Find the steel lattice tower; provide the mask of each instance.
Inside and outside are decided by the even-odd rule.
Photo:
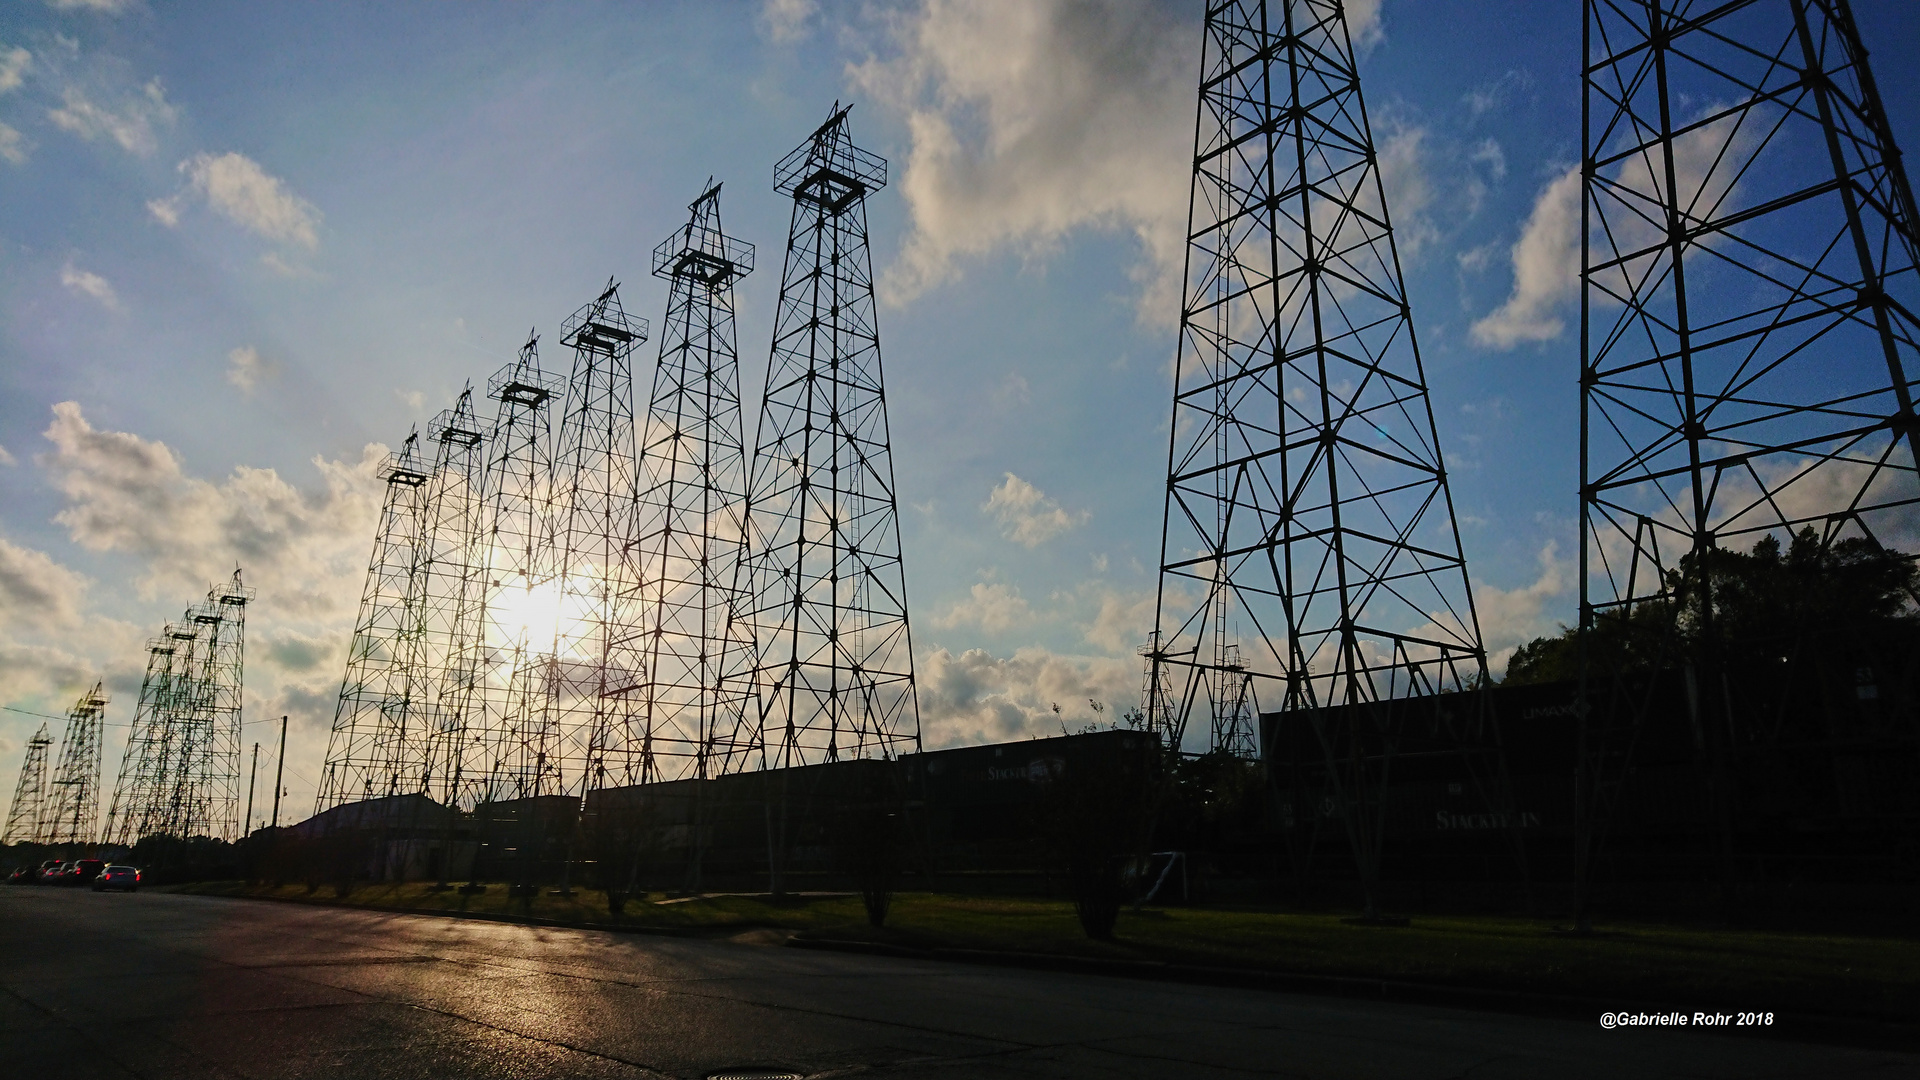
[[[387,486],[334,720],[315,813],[346,802],[402,793],[409,745],[418,742],[426,703],[415,699],[417,671],[421,664],[420,618],[418,612],[419,569],[425,530],[425,494],[430,472],[421,462],[417,432],[408,436],[401,451],[388,459],[378,474]]]
[[[179,731],[177,765],[165,788],[167,800],[156,831],[183,838],[203,835],[236,840],[241,834],[239,791],[244,670],[244,631],[246,608],[255,592],[243,584],[241,571],[236,569],[229,583],[210,588],[205,602],[189,609],[196,636],[196,666],[190,675],[191,702],[174,717]]]
[[[245,613],[254,595],[237,568],[229,582],[209,589],[205,602],[188,607],[180,621],[167,624],[163,636],[149,643],[147,671],[116,786],[105,842],[128,845],[146,836],[237,838],[241,833],[239,798],[240,727],[243,701]]]
[[[101,683],[97,683],[91,690],[81,695],[69,712],[59,760],[48,795],[44,817],[45,842],[53,844],[82,844],[96,840],[102,765],[104,713],[108,698]]]
[[[116,783],[103,842],[127,847],[146,835],[154,807],[159,801],[158,791],[169,771],[175,727],[170,720],[182,691],[175,684],[185,685],[193,652],[194,632],[184,624],[168,623],[161,636],[147,642],[148,662]]]
[[[467,711],[481,667],[473,643],[482,635],[483,490],[486,455],[482,426],[474,411],[471,385],[460,394],[454,407],[438,414],[429,426],[429,439],[435,446],[435,460],[425,491],[414,610],[419,645],[408,698],[428,705],[421,732],[419,768],[406,789],[433,796],[448,806],[471,801],[486,778],[486,739]]]
[[[546,664],[542,659],[552,642],[558,595],[553,592],[552,539],[548,510],[551,477],[549,404],[561,387],[561,380],[540,370],[536,334],[530,333],[516,360],[502,367],[488,381],[489,396],[499,404],[487,438],[483,507],[480,632],[467,646],[477,654],[468,663],[477,673],[461,711],[479,719],[482,758],[472,763],[486,782],[479,801],[521,798],[550,793],[549,776],[558,776],[552,756],[558,747],[557,732],[547,726],[553,715],[544,705]]]
[[[764,768],[855,758],[892,756],[919,748],[920,731],[866,222],[865,198],[887,183],[886,161],[852,144],[845,108],[836,107],[829,119],[775,167],[775,190],[792,197],[793,207],[770,360],[749,486],[749,600],[758,643],[754,710],[746,729]]]
[[[1677,0],[1585,0],[1584,24],[1582,341],[1581,626],[1688,617],[1708,644],[1716,611],[1706,553],[1813,528],[1825,546],[1847,537],[1914,542],[1912,508],[1917,501],[1913,380],[1920,360],[1920,282],[1915,203],[1846,0],[1758,0],[1711,4]],[[1576,858],[1583,921],[1592,848],[1618,793],[1643,707],[1596,685],[1582,727]],[[1705,725],[1717,812],[1727,815],[1726,758],[1740,731],[1713,655],[1683,655],[1699,715],[1727,720]]]
[[[0,843],[36,843],[41,841],[47,790],[48,749],[52,740],[44,723],[29,741],[10,807],[4,835],[0,837]]]
[[[1336,0],[1210,3],[1205,33],[1155,638],[1147,648],[1146,719],[1177,748],[1195,709],[1210,713],[1214,748],[1245,755],[1251,747],[1249,696],[1314,726],[1365,882],[1377,875],[1387,761],[1417,738],[1448,742],[1433,696],[1485,677],[1485,659],[1345,17]]]
[[[746,715],[750,686],[722,675],[752,665],[754,641],[737,615],[745,610],[738,572],[745,542],[746,462],[735,335],[734,284],[753,268],[753,247],[723,234],[719,209],[720,185],[710,184],[690,206],[690,222],[654,249],[652,272],[671,284],[649,411],[639,450],[645,486],[639,500],[639,535],[627,549],[626,587],[616,606],[613,668],[634,674],[636,681],[609,691],[627,697],[642,738],[642,778],[648,781],[710,776],[742,745],[736,728]]]
[[[561,747],[552,790],[575,792],[639,783],[644,776],[644,733],[634,726],[631,702],[614,691],[636,684],[638,672],[615,667],[614,641],[619,635],[614,602],[628,587],[624,580],[627,543],[635,533],[635,502],[638,486],[631,375],[631,354],[647,337],[647,321],[624,314],[616,285],[611,280],[603,293],[564,322],[561,343],[574,349],[574,362],[553,461],[552,522],[556,630],[545,676],[545,708],[552,712],[540,725],[558,730]]]

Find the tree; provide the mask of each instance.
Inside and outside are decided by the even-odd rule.
[[[1793,536],[1784,551],[1778,536],[1762,536],[1749,552],[1714,548],[1697,557],[1691,552],[1666,576],[1666,597],[1637,603],[1630,611],[1610,610],[1597,614],[1589,639],[1591,675],[1638,673],[1676,667],[1709,645],[1732,667],[1780,661],[1795,646],[1818,653],[1849,649],[1848,642],[1880,640],[1920,630],[1920,570],[1911,557],[1856,536],[1825,544],[1810,527]],[[1518,648],[1509,661],[1503,686],[1572,680],[1579,675],[1579,630],[1565,628],[1557,636],[1536,638]]]

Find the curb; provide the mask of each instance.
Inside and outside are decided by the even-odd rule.
[[[881,943],[811,937],[803,933],[787,940],[788,947],[1013,968],[1373,1000],[1594,1022],[1602,1012],[1621,1010],[1620,1000],[1389,979],[1191,965],[1152,961],[1118,960],[1068,955],[938,947],[924,949]],[[1773,1027],[1711,1028],[1713,1034],[1910,1051],[1920,1049],[1920,1027],[1907,1018],[1858,1016],[1780,1011]],[[1695,1009],[1632,1003],[1632,1012],[1691,1012]],[[1736,1012],[1737,1006],[1720,1006],[1717,1011]]]

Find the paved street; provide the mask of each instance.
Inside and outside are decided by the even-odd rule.
[[[1598,1025],[1444,1009],[807,951],[752,944],[561,930],[249,901],[10,886],[0,895],[0,1073],[23,1077],[698,1077],[745,1067],[861,1077],[1380,1077],[1385,1078],[1888,1077],[1920,1075],[1920,1056],[1673,1031],[1602,1031]]]

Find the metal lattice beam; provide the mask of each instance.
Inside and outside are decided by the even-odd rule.
[[[430,466],[422,461],[417,431],[382,466],[379,474],[385,485],[381,514],[350,647],[316,804],[316,813],[347,802],[402,793],[406,787],[411,746],[419,743],[430,699],[418,700],[418,670],[422,662],[422,622],[418,610],[421,556],[425,543]]]
[[[605,291],[563,323],[561,342],[574,349],[574,362],[553,460],[552,501],[555,632],[544,674],[542,707],[550,714],[538,726],[555,730],[561,743],[554,767],[555,790],[580,795],[599,787],[637,784],[644,777],[645,737],[635,724],[630,702],[612,690],[634,684],[636,672],[615,665],[616,599],[625,589],[626,542],[634,533],[638,471],[632,398],[631,354],[649,336],[646,320],[625,315],[615,282],[610,281]]]
[[[34,736],[29,740],[10,806],[5,831],[0,841],[7,844],[40,842],[42,837],[47,789],[48,749],[52,741],[44,722]]]
[[[1710,4],[1679,0],[1585,0],[1584,13],[1582,285],[1581,610],[1583,657],[1596,627],[1632,625],[1665,636],[1659,653],[1687,671],[1688,703],[1707,764],[1704,785],[1720,826],[1723,882],[1731,872],[1731,753],[1747,737],[1717,652],[1711,552],[1812,529],[1824,547],[1849,538],[1910,550],[1920,539],[1913,382],[1920,369],[1920,277],[1914,200],[1846,0],[1757,0]],[[1652,691],[1632,691],[1585,661],[1575,850],[1579,919],[1588,918],[1592,859],[1621,787]],[[1683,650],[1679,625],[1692,628]]]
[[[233,840],[240,837],[239,773],[244,675],[245,615],[254,595],[237,568],[229,582],[210,588],[205,601],[188,608],[179,621],[167,624],[162,636],[149,643],[147,671],[116,787],[105,836],[108,843],[131,844],[146,836],[164,835],[182,839],[203,836]]]
[[[827,121],[775,166],[775,189],[793,200],[771,355],[749,484],[749,618],[756,631],[759,658],[750,675],[756,696],[755,713],[744,721],[761,768],[857,758],[887,758],[919,748],[920,731],[866,222],[866,197],[887,183],[886,161],[853,145],[844,108],[836,107]]]
[[[1155,635],[1148,646],[1145,712],[1148,726],[1178,748],[1196,712],[1206,713],[1214,750],[1252,754],[1251,703],[1314,727],[1364,880],[1377,876],[1387,764],[1415,730],[1436,730],[1434,695],[1483,681],[1486,663],[1345,15],[1335,0],[1210,3],[1205,31]]]
[[[647,781],[705,778],[724,768],[730,754],[738,755],[750,684],[722,676],[752,662],[754,641],[737,615],[745,609],[738,568],[745,545],[746,468],[735,335],[734,284],[753,269],[753,247],[723,234],[719,209],[720,185],[712,184],[689,207],[690,221],[654,250],[653,273],[669,282],[670,292],[646,424],[639,443],[644,486],[638,502],[638,535],[627,547],[627,574],[615,612],[614,669],[634,674],[634,682],[608,691],[628,699],[642,735],[642,777]]]
[[[108,698],[101,683],[97,683],[91,690],[82,694],[69,712],[58,765],[49,789],[44,824],[45,842],[53,844],[89,844],[96,839],[102,764],[104,714]]]

